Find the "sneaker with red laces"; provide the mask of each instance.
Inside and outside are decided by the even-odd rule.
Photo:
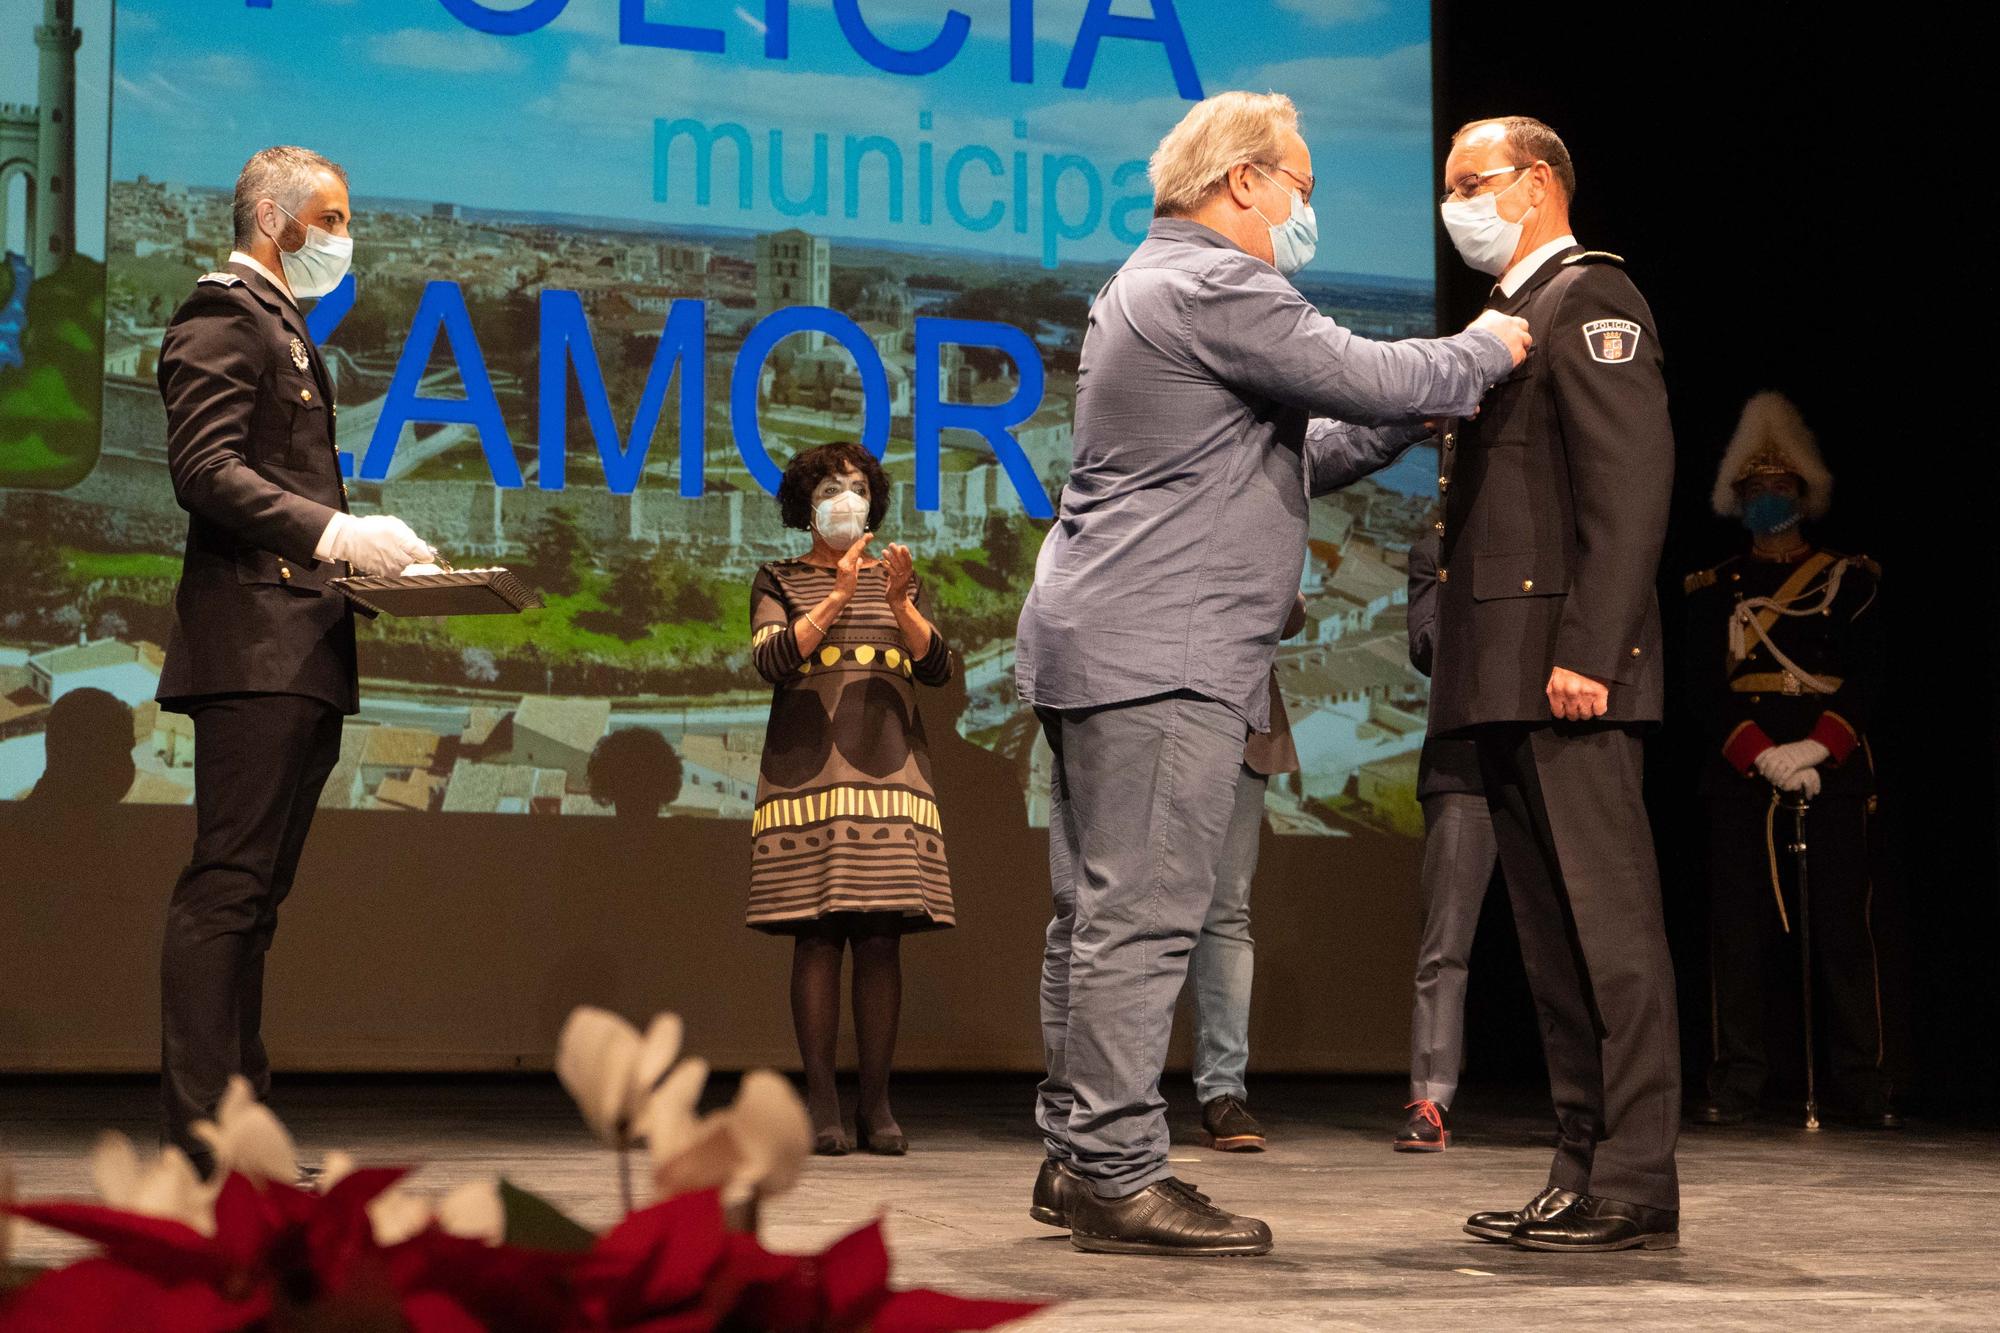
[[[1404,1127],[1394,1139],[1394,1150],[1401,1152],[1442,1152],[1449,1144],[1451,1136],[1445,1124],[1445,1108],[1433,1101],[1425,1099],[1408,1104],[1405,1109],[1410,1113]]]

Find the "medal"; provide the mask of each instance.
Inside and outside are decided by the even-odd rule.
[[[291,359],[298,370],[305,371],[309,365],[309,356],[305,344],[296,337],[292,337],[290,344]]]

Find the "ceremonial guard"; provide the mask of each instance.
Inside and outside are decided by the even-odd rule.
[[[1795,406],[1775,392],[1751,398],[1718,472],[1711,500],[1717,514],[1740,520],[1752,535],[1748,551],[1686,578],[1689,669],[1707,755],[1701,781],[1708,814],[1714,1053],[1707,1099],[1696,1108],[1695,1119],[1712,1124],[1739,1123],[1757,1111],[1773,1061],[1764,1023],[1772,991],[1822,1019],[1832,1108],[1843,1117],[1876,1128],[1897,1127],[1887,1069],[1880,959],[1874,934],[1869,839],[1877,792],[1866,730],[1881,681],[1883,649],[1879,567],[1871,559],[1829,551],[1810,542],[1801,525],[1828,512],[1833,480]],[[1810,943],[1803,961],[1814,996],[1804,1001],[1781,960],[1800,954],[1802,933]],[[1799,900],[1801,867],[1810,892],[1805,916]],[[1802,805],[1804,838],[1795,821]]]

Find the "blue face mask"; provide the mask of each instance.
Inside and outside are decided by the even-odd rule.
[[[1787,531],[1799,523],[1801,516],[1799,502],[1795,497],[1769,492],[1755,495],[1743,505],[1742,523],[1751,533],[1758,536],[1772,536]]]
[[[1296,192],[1291,192],[1292,208],[1288,217],[1282,224],[1274,224],[1257,209],[1258,216],[1267,222],[1273,247],[1273,266],[1289,277],[1304,268],[1312,259],[1316,250],[1317,232],[1316,217],[1310,205],[1302,201]],[[1261,168],[1255,168],[1274,184],[1282,184]]]

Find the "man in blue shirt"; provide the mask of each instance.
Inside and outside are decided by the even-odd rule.
[[[1471,413],[1488,388],[1527,356],[1526,322],[1489,313],[1454,338],[1382,344],[1356,337],[1319,313],[1288,280],[1312,255],[1312,161],[1288,97],[1228,92],[1198,104],[1162,142],[1149,165],[1157,209],[1148,237],[1095,300],[1080,358],[1073,467],[1019,624],[1017,674],[1021,697],[1036,708],[1053,751],[1050,858],[1054,901],[1041,989],[1048,1072],[1037,1107],[1048,1156],[1036,1185],[1033,1216],[1069,1228],[1076,1248],[1106,1253],[1263,1254],[1272,1244],[1264,1222],[1222,1212],[1170,1174],[1160,1076],[1189,953],[1208,910],[1248,733],[1268,730],[1268,680],[1280,627],[1301,581],[1310,499],[1383,467],[1428,432],[1424,419]]]

